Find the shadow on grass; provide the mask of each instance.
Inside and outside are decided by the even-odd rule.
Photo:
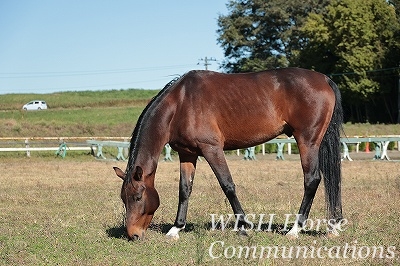
[[[173,226],[173,224],[169,223],[165,223],[153,224],[154,223],[150,224],[149,229],[150,230],[162,233],[162,234],[166,234]],[[186,232],[190,232],[194,231],[197,224],[189,223],[187,223],[184,230],[182,230]]]
[[[185,227],[184,232],[192,232],[197,231],[202,229],[207,231],[236,231],[234,225],[235,224],[229,224],[222,230],[220,224],[214,225],[210,222],[204,223],[188,223]],[[286,235],[291,228],[291,226],[285,228],[285,225],[277,223],[271,224],[266,223],[259,225],[255,223],[253,228],[248,228],[249,231],[271,233],[283,235]],[[106,230],[107,234],[110,238],[127,239],[126,229],[124,225],[123,224],[113,227],[111,227]],[[148,229],[149,230],[165,234],[174,226],[170,223],[151,223]],[[302,231],[300,234],[311,236],[321,236],[326,233],[322,231],[310,230],[308,231]]]
[[[107,232],[108,237],[113,238],[124,239],[128,239],[126,232],[126,228],[124,224],[121,224],[116,226],[106,229],[106,234]],[[148,229],[149,230],[165,234],[173,227],[173,224],[169,223],[159,223],[157,224],[151,223]],[[194,231],[196,226],[199,226],[192,223],[188,223],[185,228],[184,231],[186,232],[190,232]]]
[[[127,237],[125,225],[121,224],[122,225],[119,225],[106,229],[106,234],[107,232],[108,237],[112,238],[123,239],[127,239]]]
[[[261,232],[277,234],[282,235],[286,235],[292,227],[294,225],[286,225],[282,223],[276,223],[268,224],[270,223],[265,223],[259,224],[255,223],[254,222],[253,227],[246,227],[244,228],[250,232]],[[209,231],[213,230],[220,231],[237,231],[237,228],[235,228],[235,224],[233,223],[228,224],[224,229],[224,230],[221,229],[221,225],[220,224],[214,225],[210,222],[208,222],[201,226],[205,229]],[[321,236],[325,234],[325,232],[321,231],[313,230],[310,230],[306,231],[302,231],[298,234],[302,234],[310,236]]]

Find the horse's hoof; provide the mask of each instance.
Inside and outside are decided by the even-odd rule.
[[[327,238],[330,239],[336,238],[339,237],[339,233],[337,232],[328,232],[327,234]]]
[[[237,233],[238,236],[240,237],[247,238],[248,236],[247,232],[244,230],[239,230]]]
[[[166,235],[166,239],[169,240],[174,241],[178,241],[179,239],[179,235],[178,234],[176,235]]]
[[[299,239],[297,238],[299,237],[298,234],[290,233],[290,232],[286,234],[286,237],[291,240]]]
[[[186,227],[179,228],[175,226],[173,226],[168,232],[166,235],[166,238],[171,240],[175,240],[175,241],[179,239],[179,231],[184,229]]]
[[[286,235],[287,238],[293,240],[297,239],[299,237],[299,233],[301,230],[301,229],[296,223],[292,228]]]

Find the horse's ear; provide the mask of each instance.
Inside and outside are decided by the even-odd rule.
[[[125,174],[121,169],[117,167],[113,167],[114,170],[117,176],[121,178],[123,180],[125,180]]]
[[[136,181],[140,181],[142,180],[143,170],[140,166],[137,166],[136,169],[134,176],[134,178]]]

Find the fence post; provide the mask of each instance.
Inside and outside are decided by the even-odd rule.
[[[279,159],[284,160],[283,152],[285,143],[277,143],[278,149],[276,157],[276,161],[277,160]]]
[[[124,148],[123,151],[123,153],[124,157],[128,157],[129,155],[129,149],[128,148]],[[124,138],[124,142],[128,142],[128,139],[126,138]]]
[[[165,154],[164,161],[173,161],[171,155],[171,149],[172,149],[170,145],[169,144],[168,142],[165,146]]]
[[[67,146],[65,142],[63,141],[60,145],[58,149],[55,154],[56,154],[56,156],[60,155],[63,158],[65,158],[67,149]]]
[[[26,138],[25,141],[25,147],[28,149],[26,151],[27,157],[30,157],[30,150],[29,149],[30,147],[28,138]]]

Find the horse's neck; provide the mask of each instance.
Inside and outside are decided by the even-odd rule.
[[[151,136],[146,136],[145,141],[141,142],[136,159],[134,164],[141,167],[143,170],[144,177],[150,176],[154,176],[157,166],[160,155],[163,149],[165,144],[161,139],[154,135],[149,135]]]
[[[163,150],[165,145],[168,141],[169,137],[169,119],[166,119],[162,114],[158,115],[152,115],[150,119],[146,121],[146,125],[143,125],[137,144],[139,145],[134,164],[138,166],[142,167],[144,176],[154,181],[154,177],[160,155]]]

